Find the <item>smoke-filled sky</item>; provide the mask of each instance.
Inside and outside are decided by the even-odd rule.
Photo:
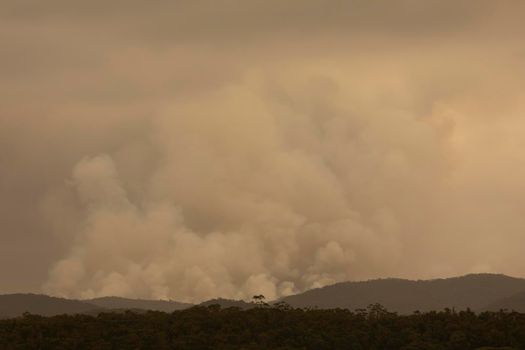
[[[0,0],[0,293],[31,291],[78,298],[112,295],[196,302],[213,297],[246,298],[259,293],[271,299],[340,281],[385,277],[429,278],[485,271],[525,277],[525,46],[522,19],[525,2],[505,0],[378,0],[206,0],[144,1]]]

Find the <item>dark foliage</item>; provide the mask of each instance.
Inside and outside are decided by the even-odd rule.
[[[26,314],[22,317],[0,321],[0,349],[54,349],[101,349],[193,349],[315,349],[392,350],[396,349],[411,350],[440,349],[461,350],[484,348],[525,349],[525,314],[510,312],[486,312],[479,314],[468,311],[447,310],[439,312],[415,313],[411,315],[401,316],[387,311],[379,305],[372,305],[368,309],[352,312],[344,309],[322,310],[294,309],[285,304],[281,303],[272,307],[263,305],[245,311],[235,307],[223,309],[219,306],[198,307],[167,313],[153,311],[139,314],[131,312],[117,313],[102,313],[97,316],[81,315],[68,315],[45,317]]]

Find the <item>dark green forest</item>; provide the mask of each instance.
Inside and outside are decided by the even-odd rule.
[[[282,302],[272,306],[264,305],[248,310],[236,308],[222,308],[218,305],[193,307],[189,309],[167,313],[155,311],[141,312],[126,311],[101,313],[97,315],[65,315],[48,317],[26,314],[17,318],[0,320],[0,350],[21,349],[78,349],[153,349],[157,350],[166,349],[300,349],[407,350],[420,350],[517,349],[525,349],[525,314],[507,311],[475,313],[469,310],[457,311],[448,309],[438,312],[414,313],[410,315],[399,315],[389,312],[379,305],[372,305],[368,308],[352,311],[345,309],[320,310],[291,308]]]

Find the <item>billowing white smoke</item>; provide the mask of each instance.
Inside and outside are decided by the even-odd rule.
[[[350,1],[292,0],[167,1],[156,3],[133,0],[112,7],[104,0],[3,1],[0,13],[0,59],[0,243],[0,293],[31,291],[76,297],[114,294],[195,301],[217,296],[247,298],[260,293],[274,297],[341,280],[388,276],[421,278],[449,276],[484,270],[522,276],[525,229],[525,85],[524,2],[453,0]]]
[[[80,201],[82,219],[68,254],[54,266],[44,290],[52,294],[80,297],[115,295],[197,301],[213,297],[248,298],[257,293],[273,298],[347,279],[386,275],[396,271],[401,255],[409,251],[410,240],[403,237],[404,230],[413,230],[413,208],[432,196],[447,165],[443,149],[443,134],[431,117],[423,118],[408,111],[357,98],[351,89],[338,89],[338,80],[306,76],[303,80],[268,84],[266,79],[248,78],[242,83],[177,103],[153,119],[153,128],[149,134],[151,153],[158,157],[154,163],[144,163],[146,175],[138,179],[127,169],[141,167],[142,157],[121,159],[120,153],[87,156],[75,165],[69,187]]]

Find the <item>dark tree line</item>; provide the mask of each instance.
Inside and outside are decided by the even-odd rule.
[[[112,349],[189,349],[193,350],[216,349],[294,349],[413,350],[457,350],[501,348],[506,349],[525,349],[525,314],[510,312],[487,312],[478,314],[468,311],[445,310],[440,312],[416,313],[404,316],[389,312],[378,305],[373,305],[365,310],[350,311],[343,309],[324,310],[291,308],[285,304],[268,305],[261,303],[258,307],[247,310],[232,308],[222,309],[218,306],[196,307],[171,313],[153,312],[136,313],[128,311],[119,313],[102,313],[96,316],[83,315],[46,317],[26,314],[22,317],[0,321],[0,350],[25,349],[81,350],[86,349],[108,350]]]

